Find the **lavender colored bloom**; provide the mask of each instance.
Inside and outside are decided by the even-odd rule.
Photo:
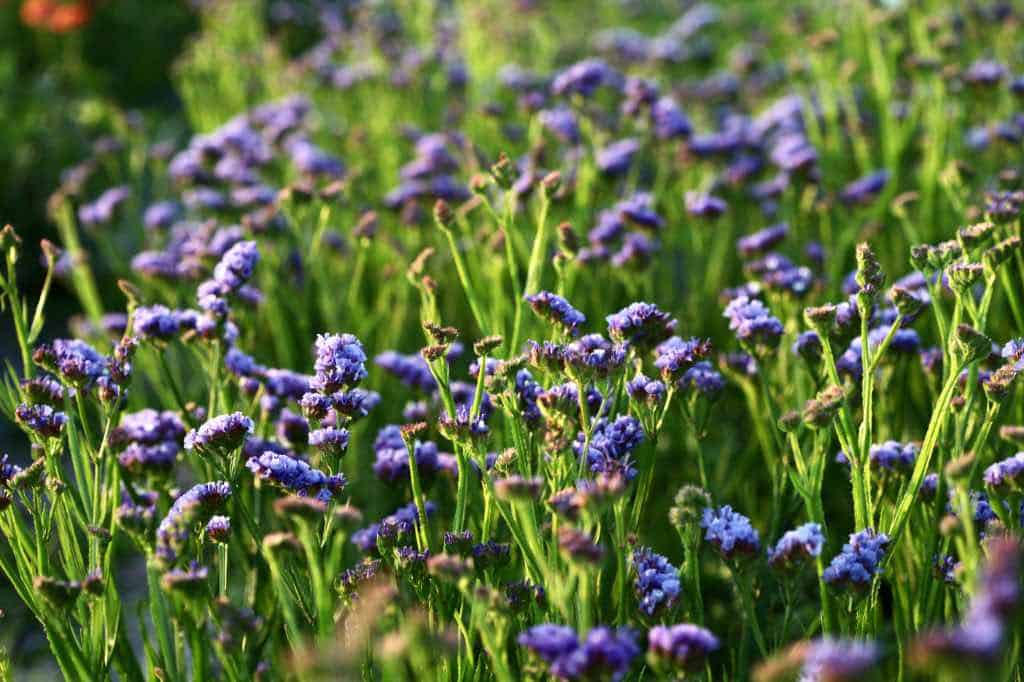
[[[792,352],[797,355],[811,362],[816,362],[820,359],[823,352],[823,347],[820,336],[814,331],[807,331],[800,334],[797,338],[792,347]]]
[[[414,502],[398,508],[393,514],[383,518],[381,522],[372,524],[353,533],[350,540],[364,552],[370,552],[376,548],[378,535],[384,526],[393,526],[403,533],[411,533],[419,518],[418,510]],[[424,509],[428,517],[436,512],[436,505],[429,500],[424,502]]]
[[[667,382],[678,381],[688,369],[711,353],[711,345],[709,340],[694,337],[686,340],[673,336],[660,344],[655,349],[656,359],[654,364],[661,372],[663,379]]]
[[[938,485],[938,475],[934,473],[926,475],[919,489],[918,494],[927,501],[933,499],[937,491]]]
[[[148,206],[144,213],[143,221],[146,227],[150,229],[155,229],[159,228],[164,229],[170,226],[180,213],[180,207],[175,201],[161,201]]]
[[[873,200],[882,190],[888,182],[891,174],[888,170],[881,170],[870,174],[845,186],[840,193],[840,200],[846,205],[866,204]]]
[[[376,458],[373,468],[375,475],[379,478],[390,483],[407,479],[409,475],[408,451],[399,427],[395,425],[388,425],[381,429],[374,442],[374,450]],[[439,451],[437,445],[430,441],[414,443],[414,459],[421,475],[430,476],[439,470]]]
[[[337,457],[341,455],[347,450],[349,442],[349,432],[343,428],[324,427],[319,429],[313,430],[308,433],[308,441],[309,445],[323,452],[331,455]]]
[[[676,384],[683,391],[695,392],[704,398],[712,401],[717,399],[726,386],[726,382],[722,375],[707,361],[702,361],[696,363],[686,371]]]
[[[360,341],[353,334],[319,334],[316,341],[316,358],[314,367],[316,371],[315,387],[323,393],[331,393],[346,388],[352,388],[368,375],[365,368],[366,356]]]
[[[869,458],[870,466],[876,470],[899,471],[909,472],[913,467],[918,451],[917,446],[911,443],[903,444],[892,440],[879,444],[872,445],[869,451]]]
[[[1024,482],[1024,452],[1018,452],[1013,456],[990,465],[985,471],[983,477],[986,486],[1002,492],[1020,490]]]
[[[554,109],[550,109],[539,112],[538,116],[542,126],[564,143],[570,145],[577,145],[580,140],[580,130],[574,113],[568,107],[559,107]]]
[[[760,551],[760,540],[758,532],[753,528],[748,518],[734,511],[728,504],[717,509],[707,508],[703,510],[700,526],[706,531],[704,539],[712,543],[718,550],[724,558],[729,559],[739,555],[748,555],[755,554]]]
[[[83,341],[75,339],[58,339],[49,344],[45,344],[38,347],[33,354],[34,361],[52,371],[66,382],[81,388],[87,387],[101,378],[107,370],[108,360],[88,344]]]
[[[308,463],[291,456],[269,451],[247,461],[246,466],[259,481],[267,481],[285,490],[301,496],[312,496],[324,502],[330,501],[333,495],[343,489],[346,483],[345,477],[341,474],[329,475],[311,467]]]
[[[742,342],[751,342],[760,347],[773,348],[777,346],[784,330],[782,323],[770,313],[768,309],[761,301],[744,296],[739,296],[731,301],[725,309],[724,316],[730,320],[729,328],[735,332],[738,339]]]
[[[979,86],[993,86],[998,84],[1007,74],[1007,68],[1001,63],[991,60],[977,60],[971,64],[963,74],[963,80],[972,85]]]
[[[639,607],[647,616],[654,616],[657,612],[673,608],[680,595],[681,587],[678,569],[672,565],[666,557],[655,553],[649,548],[640,548],[632,553],[632,565],[636,575],[634,586],[639,602]]]
[[[613,211],[623,219],[642,228],[653,230],[661,229],[664,225],[664,219],[656,213],[653,207],[654,202],[652,194],[645,192],[640,192],[620,201],[613,207]]]
[[[613,629],[608,627],[596,627],[589,632],[585,640],[575,650],[554,660],[550,667],[551,674],[556,677],[572,680],[604,679],[619,680],[628,672],[633,660],[640,654],[640,649],[636,643],[633,632],[628,628]]]
[[[436,383],[425,361],[418,355],[406,355],[393,351],[386,351],[375,356],[374,363],[389,372],[405,384],[426,392],[431,392],[436,388]]]
[[[887,535],[877,533],[871,528],[850,535],[848,544],[844,544],[842,551],[832,561],[823,573],[823,580],[830,585],[838,587],[847,586],[858,588],[865,588],[881,570],[880,565],[885,556],[886,550],[890,541]]]
[[[231,291],[237,290],[251,278],[259,258],[259,251],[255,241],[241,241],[230,247],[224,254],[214,269],[213,275],[214,280]]]
[[[644,234],[637,232],[629,232],[624,237],[620,249],[611,256],[610,260],[612,265],[618,268],[626,268],[637,271],[644,269],[650,264],[652,256],[658,250],[658,242]],[[580,260],[584,260],[584,249],[577,255]]]
[[[579,642],[576,632],[570,627],[562,625],[548,624],[535,625],[518,635],[517,640],[520,645],[528,649],[547,663],[552,663],[556,660],[575,651],[579,646]]]
[[[622,367],[626,359],[626,348],[620,344],[612,344],[599,334],[590,334],[582,337],[567,345],[564,350],[564,361],[572,370],[587,376],[605,377]]]
[[[604,61],[597,59],[586,59],[570,66],[555,77],[551,86],[552,92],[557,95],[567,95],[578,94],[586,98],[594,93],[599,87],[609,84],[616,78],[616,74]]]
[[[231,494],[231,486],[225,481],[198,484],[177,498],[156,530],[156,555],[166,565],[173,564],[187,543],[193,528],[196,524],[208,519],[213,513],[222,507]]]
[[[620,175],[626,172],[631,165],[634,157],[641,147],[639,141],[633,138],[626,138],[612,143],[597,151],[595,161],[601,172],[607,175]]]
[[[628,456],[646,439],[641,423],[634,417],[627,415],[621,415],[613,422],[609,422],[603,417],[594,423],[587,456],[591,471],[599,472],[609,464],[608,460],[624,464],[628,463]],[[578,454],[582,453],[583,438],[577,437],[576,449]],[[631,478],[636,474],[635,469],[627,468],[627,478]]]
[[[95,226],[111,222],[118,207],[130,198],[130,189],[126,186],[119,186],[108,189],[104,192],[91,203],[80,206],[78,213],[80,222],[86,226]]]
[[[692,124],[688,118],[673,98],[666,96],[657,100],[651,108],[651,118],[656,137],[663,140],[689,137],[692,132]]]
[[[185,428],[179,417],[171,411],[164,411],[160,412],[148,408],[137,412],[122,414],[120,425],[111,431],[109,440],[112,445],[126,444],[132,442],[150,445],[165,441],[171,441],[180,442],[185,435]]]
[[[795,564],[820,556],[825,540],[821,526],[816,523],[807,523],[784,534],[775,546],[768,551],[768,563],[775,568],[787,568]]]
[[[15,410],[16,419],[27,428],[44,437],[56,438],[60,436],[67,421],[67,417],[64,412],[56,411],[53,407],[44,404],[30,405],[22,403]]]
[[[168,474],[172,469],[180,449],[178,443],[171,441],[162,441],[154,444],[130,443],[123,451],[118,454],[118,463],[125,470],[134,476],[147,475],[162,476]]]
[[[239,412],[223,415],[212,418],[198,428],[192,430],[186,435],[184,443],[186,449],[195,451],[203,456],[225,456],[241,447],[247,435],[253,432],[254,425],[251,419]]]
[[[152,306],[141,306],[135,309],[133,330],[139,335],[140,339],[168,340],[177,334],[181,327],[181,318],[164,305],[154,305]]]
[[[635,302],[615,313],[606,317],[610,337],[616,341],[625,342],[641,351],[650,349],[668,339],[674,331],[677,323],[669,314],[662,311],[654,304],[642,302]]]
[[[737,242],[737,250],[742,257],[747,258],[766,253],[785,239],[789,230],[788,223],[778,223],[741,238]]]
[[[543,291],[524,297],[536,314],[551,323],[558,325],[568,334],[574,335],[578,334],[579,327],[586,323],[585,315],[573,307],[567,300],[562,297],[547,291]]]
[[[367,416],[371,410],[377,406],[381,400],[380,394],[374,391],[369,391],[362,389],[356,388],[347,391],[335,393],[331,396],[331,401],[334,408],[338,413],[354,420]]]
[[[701,670],[708,656],[720,647],[720,640],[707,629],[691,624],[678,624],[670,626],[655,626],[648,632],[648,656],[658,663],[664,663],[684,672],[695,672]]]
[[[210,518],[206,525],[205,530],[206,536],[214,542],[223,543],[227,543],[230,535],[231,527],[230,517],[220,515],[215,515]]]
[[[658,380],[652,379],[642,374],[638,374],[635,378],[627,382],[626,386],[626,390],[631,399],[639,403],[647,405],[656,405],[661,403],[664,399],[666,395],[666,388],[664,383]]]
[[[713,219],[722,215],[728,208],[727,203],[721,198],[708,194],[704,194],[696,192],[687,192],[685,199],[686,209],[691,216],[708,219]]]
[[[820,638],[811,643],[805,655],[800,678],[801,682],[839,682],[859,680],[873,668],[880,659],[880,651],[878,646],[871,641],[842,640],[827,638]]]

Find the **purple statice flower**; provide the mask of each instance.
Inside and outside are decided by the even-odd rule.
[[[541,291],[536,294],[530,295],[524,297],[536,314],[552,324],[557,325],[566,333],[574,336],[578,334],[580,327],[586,323],[586,316],[571,305],[565,298],[547,291]]]
[[[727,385],[723,376],[707,361],[702,361],[696,363],[686,371],[677,383],[677,387],[684,391],[693,392],[712,402],[718,398]]]
[[[573,652],[579,647],[579,641],[576,632],[570,627],[562,625],[548,624],[542,624],[531,627],[517,636],[518,644],[528,649],[542,660],[550,664],[556,660]]]
[[[725,559],[730,559],[739,555],[752,555],[760,551],[761,544],[758,532],[752,526],[748,518],[736,512],[728,504],[716,509],[704,508],[700,525],[705,531],[705,539],[713,544]]]
[[[250,377],[262,372],[265,369],[255,362],[253,357],[240,350],[236,347],[232,347],[226,353],[224,359],[225,368],[232,374],[238,377]]]
[[[288,455],[267,451],[257,457],[250,458],[245,465],[259,481],[266,481],[292,493],[302,496],[312,496],[324,502],[329,502],[334,494],[341,491],[347,482],[342,474],[328,475],[312,467],[304,461]]]
[[[331,397],[332,406],[338,413],[352,420],[359,419],[367,416],[381,401],[381,395],[374,391],[356,388],[347,391],[334,393]]]
[[[543,390],[539,383],[534,380],[532,374],[526,369],[521,369],[516,373],[515,382],[515,391],[517,399],[517,405],[521,416],[527,425],[532,428],[539,425],[542,417],[538,403],[538,399]]]
[[[673,608],[680,595],[681,587],[678,569],[672,565],[667,558],[654,552],[649,548],[640,548],[632,553],[632,565],[636,575],[634,586],[639,602],[639,609],[652,618],[657,612]]]
[[[634,302],[616,313],[606,317],[609,335],[614,341],[627,343],[640,351],[649,350],[672,336],[677,324],[668,313],[662,311],[654,304],[642,302]]]
[[[669,626],[658,625],[650,629],[648,636],[648,657],[659,663],[663,663],[683,672],[695,672],[702,669],[708,656],[720,647],[720,640],[708,630],[694,624],[678,624]]]
[[[836,366],[838,373],[842,376],[847,376],[851,378],[855,381],[859,381],[862,375],[863,367],[861,346],[859,337],[853,339],[848,347],[836,360]]]
[[[778,223],[741,238],[737,242],[737,249],[742,258],[749,258],[766,253],[785,239],[789,231],[788,223]]]
[[[180,553],[186,545],[193,529],[197,524],[209,519],[215,512],[222,508],[232,492],[231,487],[227,482],[221,481],[197,484],[176,499],[165,517],[156,529],[156,555],[166,565],[176,562]]]
[[[229,291],[234,291],[250,280],[253,275],[255,267],[259,259],[259,251],[255,241],[240,241],[231,246],[224,254],[214,269],[213,274],[214,280]]]
[[[218,543],[227,543],[230,536],[231,526],[230,518],[222,515],[215,515],[210,518],[205,527],[205,534],[211,540]]]
[[[35,404],[41,403],[57,407],[63,406],[65,397],[73,397],[76,393],[74,388],[65,389],[60,382],[49,376],[40,375],[21,382],[21,388],[30,403]]]
[[[735,332],[738,339],[743,343],[751,343],[760,348],[773,348],[777,346],[784,331],[783,325],[760,300],[752,299],[745,295],[741,295],[730,302],[724,312],[724,317],[730,320],[729,328]]]
[[[919,447],[911,443],[903,444],[892,440],[879,444],[872,445],[869,451],[869,461],[872,468],[877,470],[909,472],[915,462]]]
[[[268,395],[295,400],[301,400],[302,396],[311,390],[312,378],[307,375],[300,374],[287,369],[269,368],[262,372],[263,383]]]
[[[664,383],[658,380],[650,378],[641,373],[631,380],[627,382],[626,387],[627,393],[633,401],[646,405],[656,405],[661,403],[664,399],[666,395],[666,387]]]
[[[612,143],[598,150],[595,156],[596,164],[602,173],[614,176],[623,174],[629,169],[636,154],[640,148],[640,142],[634,138],[626,138]]]
[[[329,154],[306,138],[297,137],[288,142],[286,150],[293,164],[301,174],[311,176],[325,176],[333,178],[341,177],[345,172],[345,166],[339,158]]]
[[[619,680],[627,673],[633,661],[641,652],[631,628],[612,629],[608,627],[600,626],[591,630],[584,641],[574,650],[555,659],[550,666],[550,673],[557,678],[572,680],[604,679]]]
[[[805,653],[800,678],[801,682],[838,682],[860,680],[876,665],[880,658],[881,652],[876,644],[869,641],[843,640],[828,638],[820,638],[810,643]]]
[[[887,535],[876,533],[874,529],[869,528],[849,535],[849,541],[824,571],[822,577],[827,584],[837,587],[846,586],[864,588],[869,585],[875,576],[881,572],[881,563],[885,556],[887,547],[890,541]]]
[[[888,170],[880,170],[856,180],[845,186],[841,191],[839,197],[844,204],[851,205],[860,205],[869,203],[882,191],[888,182],[891,174]]]
[[[654,200],[652,194],[645,192],[640,192],[620,201],[613,207],[613,211],[624,220],[641,228],[652,230],[660,230],[664,225],[664,220],[654,209]]]
[[[67,383],[77,387],[84,388],[93,384],[105,374],[108,366],[108,359],[96,351],[92,346],[78,339],[58,339],[49,344],[43,344],[36,348],[33,354],[34,361],[52,371]]]
[[[628,456],[644,441],[645,435],[642,425],[636,418],[629,415],[621,415],[611,422],[602,417],[594,423],[587,455],[591,471],[600,472],[608,465],[608,459],[625,464],[628,460]],[[577,455],[582,453],[583,437],[580,433],[576,443]],[[627,478],[631,478],[636,474],[635,469],[629,468],[627,472]]]
[[[242,445],[247,435],[253,432],[254,427],[253,420],[239,412],[214,417],[206,422],[197,429],[191,430],[185,437],[184,448],[205,456],[225,456],[239,449]]]
[[[367,358],[360,341],[353,334],[319,334],[316,341],[315,377],[314,382],[315,388],[324,393],[333,393],[339,390],[353,387],[368,375],[364,364]]]
[[[185,435],[185,427],[181,420],[173,411],[158,411],[148,408],[134,413],[124,413],[121,418],[121,424],[111,431],[109,438],[111,445],[119,445],[134,442],[150,445],[165,441],[181,442]]]
[[[975,86],[993,86],[999,84],[1008,72],[1006,66],[994,60],[976,60],[964,71],[962,76],[964,81]]]
[[[622,367],[626,359],[626,347],[621,344],[613,344],[599,334],[592,334],[583,336],[564,347],[564,362],[573,371],[589,377],[605,377]]]
[[[572,95],[577,94],[587,98],[593,94],[599,87],[612,84],[619,76],[603,60],[591,58],[576,63],[556,75],[551,84],[551,90],[556,95]]]
[[[794,354],[807,360],[812,362],[816,362],[820,359],[823,352],[823,347],[821,339],[816,331],[810,330],[801,333],[794,342],[791,349]]]
[[[938,485],[938,475],[934,473],[931,473],[926,475],[921,484],[918,493],[923,499],[928,500],[933,499],[937,491]]]
[[[656,101],[651,108],[651,120],[656,138],[664,140],[689,137],[693,130],[691,122],[674,99],[668,96],[663,96]]]
[[[309,424],[306,418],[288,408],[283,408],[278,414],[275,426],[275,434],[279,440],[294,448],[299,448],[308,442]]]
[[[624,235],[620,249],[611,255],[610,261],[613,266],[619,268],[624,268],[636,271],[644,270],[650,263],[653,255],[658,249],[659,245],[657,241],[640,232],[631,231]],[[578,257],[582,259],[583,253],[582,249]]]
[[[44,437],[56,438],[60,436],[68,420],[64,412],[58,411],[49,405],[42,404],[32,405],[22,403],[16,407],[15,412],[16,419],[27,428]]]
[[[917,354],[921,345],[920,337],[915,330],[908,328],[899,328],[893,334],[888,350],[903,355],[910,355]],[[890,327],[886,326],[874,327],[869,332],[869,346],[873,349],[877,349],[882,343],[890,331]],[[853,340],[860,343],[859,336]]]
[[[820,556],[825,540],[821,526],[816,523],[808,523],[786,532],[774,547],[768,550],[768,563],[775,568],[786,568],[810,559]]]
[[[436,382],[425,360],[420,355],[407,355],[392,351],[386,351],[374,356],[374,363],[397,378],[403,383],[427,393],[433,392],[436,387]]]
[[[374,450],[376,458],[373,468],[375,475],[379,478],[390,483],[405,480],[409,475],[408,452],[399,427],[395,425],[388,425],[380,430],[374,442]],[[419,473],[426,476],[436,473],[439,468],[438,456],[439,452],[437,445],[429,440],[425,442],[416,442],[414,446],[414,457]]]
[[[116,186],[105,191],[91,203],[80,205],[78,213],[79,221],[85,226],[91,227],[111,222],[118,207],[129,199],[131,190],[126,186]]]
[[[538,116],[542,126],[562,142],[568,145],[577,145],[580,140],[580,129],[574,113],[567,107],[559,107],[539,112]]]
[[[659,344],[655,349],[656,358],[654,365],[661,371],[662,377],[666,382],[677,382],[689,368],[710,354],[711,350],[711,344],[709,340],[696,338],[684,339],[674,336]]]
[[[724,214],[728,207],[726,201],[713,195],[695,192],[687,192],[685,199],[685,204],[687,213],[694,217],[709,219],[714,219]]]
[[[118,463],[125,471],[134,476],[146,475],[163,476],[169,473],[172,469],[180,450],[179,443],[172,441],[162,441],[153,444],[129,443],[118,455]]]
[[[324,453],[329,454],[334,457],[342,455],[347,450],[349,442],[349,431],[343,428],[327,427],[321,428],[309,431],[308,436],[308,441],[309,445]]]
[[[1015,368],[1019,371],[1024,371],[1024,338],[1019,338],[1008,341],[1001,349],[1001,357],[1008,363],[1014,363]]]
[[[1013,456],[990,465],[985,471],[983,477],[986,486],[1002,492],[1020,490],[1024,484],[1024,452],[1018,452]]]
[[[377,538],[383,526],[393,526],[403,534],[410,534],[420,518],[415,503],[410,503],[399,508],[392,514],[384,518],[378,523],[374,523],[353,533],[350,541],[364,552],[373,551],[377,545]],[[436,513],[436,505],[429,500],[424,502],[424,509],[428,517]]]
[[[214,211],[220,211],[228,208],[228,201],[223,193],[210,187],[200,186],[188,190],[182,193],[181,197],[184,204],[190,209],[197,211],[205,210]]]
[[[151,306],[141,306],[135,309],[134,313],[133,328],[141,340],[168,340],[177,334],[181,328],[181,318],[177,313],[160,304]]]
[[[165,229],[171,226],[180,213],[180,205],[173,201],[159,201],[147,207],[144,213],[143,220],[145,226],[150,229]]]

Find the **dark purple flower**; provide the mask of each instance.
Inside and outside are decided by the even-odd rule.
[[[596,152],[596,163],[601,172],[607,175],[620,175],[626,172],[632,163],[634,157],[641,147],[639,141],[633,138],[627,138],[611,143]]]
[[[575,335],[579,332],[579,327],[586,323],[585,315],[573,307],[567,300],[562,297],[547,291],[541,291],[536,294],[528,295],[524,297],[536,314],[551,323],[560,326],[567,334]]]
[[[831,586],[850,586],[858,588],[866,587],[881,570],[880,565],[885,556],[887,547],[890,541],[887,535],[877,533],[871,528],[849,535],[849,542],[843,546],[841,553],[837,555],[823,573],[823,580]]]
[[[734,511],[728,504],[717,509],[707,508],[703,510],[700,526],[705,530],[704,539],[712,543],[726,560],[738,555],[752,555],[760,551],[760,540],[758,532],[753,528],[748,518]]]
[[[677,323],[669,314],[662,311],[653,303],[635,302],[615,313],[606,317],[610,337],[615,341],[625,342],[641,351],[648,350],[668,339],[674,331]]]
[[[713,195],[694,192],[687,192],[685,199],[686,210],[691,216],[708,219],[713,219],[719,217],[726,211],[728,206],[724,200]]]
[[[882,190],[888,182],[891,174],[888,170],[880,170],[859,179],[845,186],[840,193],[840,199],[844,204],[851,205],[866,204],[873,200]]]
[[[672,608],[680,597],[681,587],[678,569],[672,565],[666,557],[655,553],[649,548],[640,548],[632,553],[632,565],[636,575],[634,586],[639,603],[639,608],[648,616],[653,616],[658,612]]]
[[[678,624],[670,626],[657,625],[648,632],[648,651],[649,657],[659,663],[663,663],[684,672],[695,672],[702,669],[708,656],[720,647],[720,641],[709,631],[696,625],[688,624]]]
[[[366,356],[360,341],[353,334],[321,334],[317,336],[315,368],[316,374],[314,382],[316,389],[324,393],[333,393],[339,390],[353,387],[368,375],[365,368]]]

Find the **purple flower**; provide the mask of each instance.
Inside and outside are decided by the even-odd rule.
[[[866,204],[873,200],[882,190],[888,182],[890,175],[889,170],[881,170],[870,174],[851,183],[844,187],[840,193],[840,200],[845,204],[849,205]]]
[[[206,536],[214,542],[223,543],[227,543],[230,535],[231,525],[230,518],[222,515],[215,515],[210,518],[206,525],[205,530]]]
[[[593,58],[577,62],[557,75],[552,82],[551,88],[553,93],[557,95],[567,95],[578,94],[584,97],[588,97],[600,87],[611,83],[618,75],[602,60]]]
[[[1020,490],[1024,481],[1024,452],[1019,452],[1011,457],[990,465],[984,472],[983,479],[986,485],[1001,492],[1016,491]]]
[[[631,399],[639,403],[647,405],[659,405],[666,395],[666,388],[664,383],[658,380],[652,379],[642,374],[638,374],[635,378],[627,382],[626,386],[626,390]]]
[[[633,138],[626,138],[612,143],[597,151],[595,161],[601,172],[607,175],[620,175],[626,172],[632,163],[634,157],[641,147],[639,141]]]
[[[239,412],[217,416],[207,421],[197,429],[193,429],[186,435],[184,443],[186,449],[195,451],[199,454],[206,456],[226,456],[241,447],[247,435],[253,432],[254,425],[251,419]]]
[[[398,508],[394,513],[378,522],[352,533],[351,541],[364,552],[374,551],[377,545],[377,537],[383,526],[391,526],[395,527],[404,534],[410,534],[419,519],[418,511],[414,502]],[[429,500],[424,503],[425,513],[430,516],[436,512],[436,505]]]
[[[616,313],[606,317],[610,337],[615,341],[627,343],[641,351],[650,349],[668,339],[674,331],[677,323],[669,314],[662,311],[654,304],[642,302],[634,302]]]
[[[911,443],[903,444],[892,440],[879,444],[872,445],[869,451],[869,459],[870,465],[873,469],[891,471],[900,470],[907,473],[912,468],[918,452],[917,446]]]
[[[567,300],[562,297],[547,291],[541,291],[536,294],[528,295],[524,297],[536,314],[551,323],[560,326],[567,334],[574,335],[578,334],[579,328],[586,323],[585,315],[573,307]]]
[[[720,641],[708,630],[693,624],[678,624],[670,626],[657,625],[649,630],[648,637],[648,653],[650,658],[660,663],[665,663],[683,672],[695,672],[702,669],[708,656],[720,647]]]
[[[374,442],[376,460],[373,466],[374,473],[379,478],[390,483],[407,479],[409,475],[408,452],[399,427],[395,425],[388,425],[381,429]],[[421,475],[429,476],[439,471],[439,451],[437,445],[429,440],[425,442],[416,442],[414,446],[414,459]]]
[[[252,277],[256,265],[259,259],[259,251],[255,241],[240,241],[229,248],[224,254],[214,269],[213,274],[214,280],[229,291],[236,291]]]
[[[314,383],[317,390],[324,393],[333,393],[339,390],[353,387],[368,375],[365,368],[366,356],[360,341],[353,334],[319,334],[316,341],[315,378]]]
[[[111,222],[118,207],[130,198],[130,189],[126,186],[118,186],[105,191],[91,203],[80,206],[78,213],[80,222],[86,226],[94,226]]]
[[[580,130],[574,113],[568,107],[559,107],[554,109],[542,110],[538,115],[541,125],[564,143],[570,145],[577,145],[580,140]]]
[[[564,361],[572,370],[579,373],[585,377],[605,377],[622,367],[626,359],[626,347],[620,344],[612,344],[599,334],[590,334],[582,337],[567,345],[564,350]]]
[[[789,230],[788,224],[780,223],[768,227],[739,239],[737,243],[737,250],[742,257],[747,258],[766,253],[785,239]]]
[[[386,351],[375,356],[374,363],[394,376],[407,385],[428,393],[433,391],[436,387],[436,382],[426,362],[418,355],[407,355],[392,351]]]
[[[162,305],[155,305],[151,306],[141,306],[135,309],[133,330],[139,335],[140,339],[168,340],[177,334],[181,327],[181,319],[179,315]]]
[[[654,364],[661,372],[663,379],[667,382],[678,381],[688,369],[696,363],[711,353],[711,345],[709,340],[694,337],[686,340],[673,336],[656,347],[655,351],[656,359]]]
[[[534,626],[519,634],[517,640],[520,645],[526,648],[549,664],[563,656],[570,654],[579,647],[579,642],[576,632],[568,626],[551,624],[542,624]]]
[[[30,405],[22,403],[15,410],[16,419],[27,428],[45,437],[56,438],[60,436],[67,421],[67,417],[64,412],[56,411],[53,407],[44,404]]]
[[[706,399],[712,401],[717,399],[726,386],[725,378],[707,361],[702,361],[696,363],[686,371],[676,385],[683,391],[695,392]]]
[[[664,556],[655,553],[649,548],[641,548],[632,553],[632,565],[636,575],[634,586],[639,602],[639,607],[647,616],[654,616],[657,612],[672,608],[680,596],[681,586],[678,571]]]
[[[613,211],[623,219],[639,227],[654,230],[661,229],[664,225],[664,219],[656,213],[653,207],[654,202],[652,194],[645,192],[641,192],[620,201],[613,207]]]
[[[195,525],[210,518],[214,512],[222,508],[232,491],[230,485],[225,481],[197,484],[176,499],[165,517],[158,526],[156,533],[156,555],[165,565],[173,564],[187,543]]]
[[[570,680],[610,679],[619,681],[627,673],[633,661],[640,653],[640,649],[636,643],[633,632],[628,628],[613,629],[608,627],[600,626],[591,630],[584,641],[573,651],[557,658],[551,663],[550,671],[553,676]]]
[[[180,212],[180,207],[175,201],[159,201],[147,207],[144,213],[143,221],[146,227],[150,229],[155,229],[159,228],[164,229],[169,227],[178,216]]]
[[[341,491],[346,483],[345,476],[338,474],[329,476],[321,471],[313,468],[306,462],[288,455],[267,451],[257,457],[250,458],[245,464],[258,480],[269,482],[285,490],[301,496],[313,496],[327,503],[334,494]]]
[[[816,523],[807,523],[784,534],[775,546],[768,551],[768,563],[775,568],[785,568],[812,558],[820,556],[824,543],[824,536],[820,525]]]
[[[724,316],[730,320],[729,328],[735,332],[737,337],[741,342],[754,344],[760,348],[773,348],[777,346],[784,331],[783,325],[768,309],[760,300],[750,298],[746,296],[739,296],[731,301],[725,309]]]
[[[691,216],[708,219],[713,219],[719,217],[726,211],[728,206],[724,200],[713,195],[694,192],[687,192],[685,199],[686,209]]]
[[[688,137],[692,132],[692,123],[678,105],[675,100],[668,96],[664,96],[657,100],[651,108],[651,118],[656,137],[663,140]]]
[[[821,638],[811,642],[805,654],[800,680],[808,682],[838,682],[860,680],[873,668],[880,658],[880,652],[877,645],[869,641],[844,640]]]
[[[334,457],[342,455],[347,449],[349,442],[349,432],[343,428],[324,427],[319,429],[313,430],[308,433],[308,441],[309,445],[317,449]]]
[[[878,534],[871,528],[849,535],[849,541],[823,572],[823,580],[831,586],[850,586],[858,588],[865,588],[881,570],[880,565],[885,556],[890,539],[884,534]]]
[[[974,62],[964,71],[963,76],[964,81],[972,85],[981,86],[991,86],[996,85],[1007,75],[1007,68],[1001,63],[991,60],[978,60]]]
[[[728,504],[717,509],[707,508],[703,510],[702,518],[700,524],[705,531],[704,539],[712,543],[726,560],[738,555],[750,555],[755,554],[761,549],[759,533],[753,528],[748,518],[734,511]]]
[[[180,450],[179,443],[172,441],[162,441],[154,444],[130,443],[118,456],[118,462],[121,467],[134,476],[146,475],[161,476],[168,474],[172,469]]]

